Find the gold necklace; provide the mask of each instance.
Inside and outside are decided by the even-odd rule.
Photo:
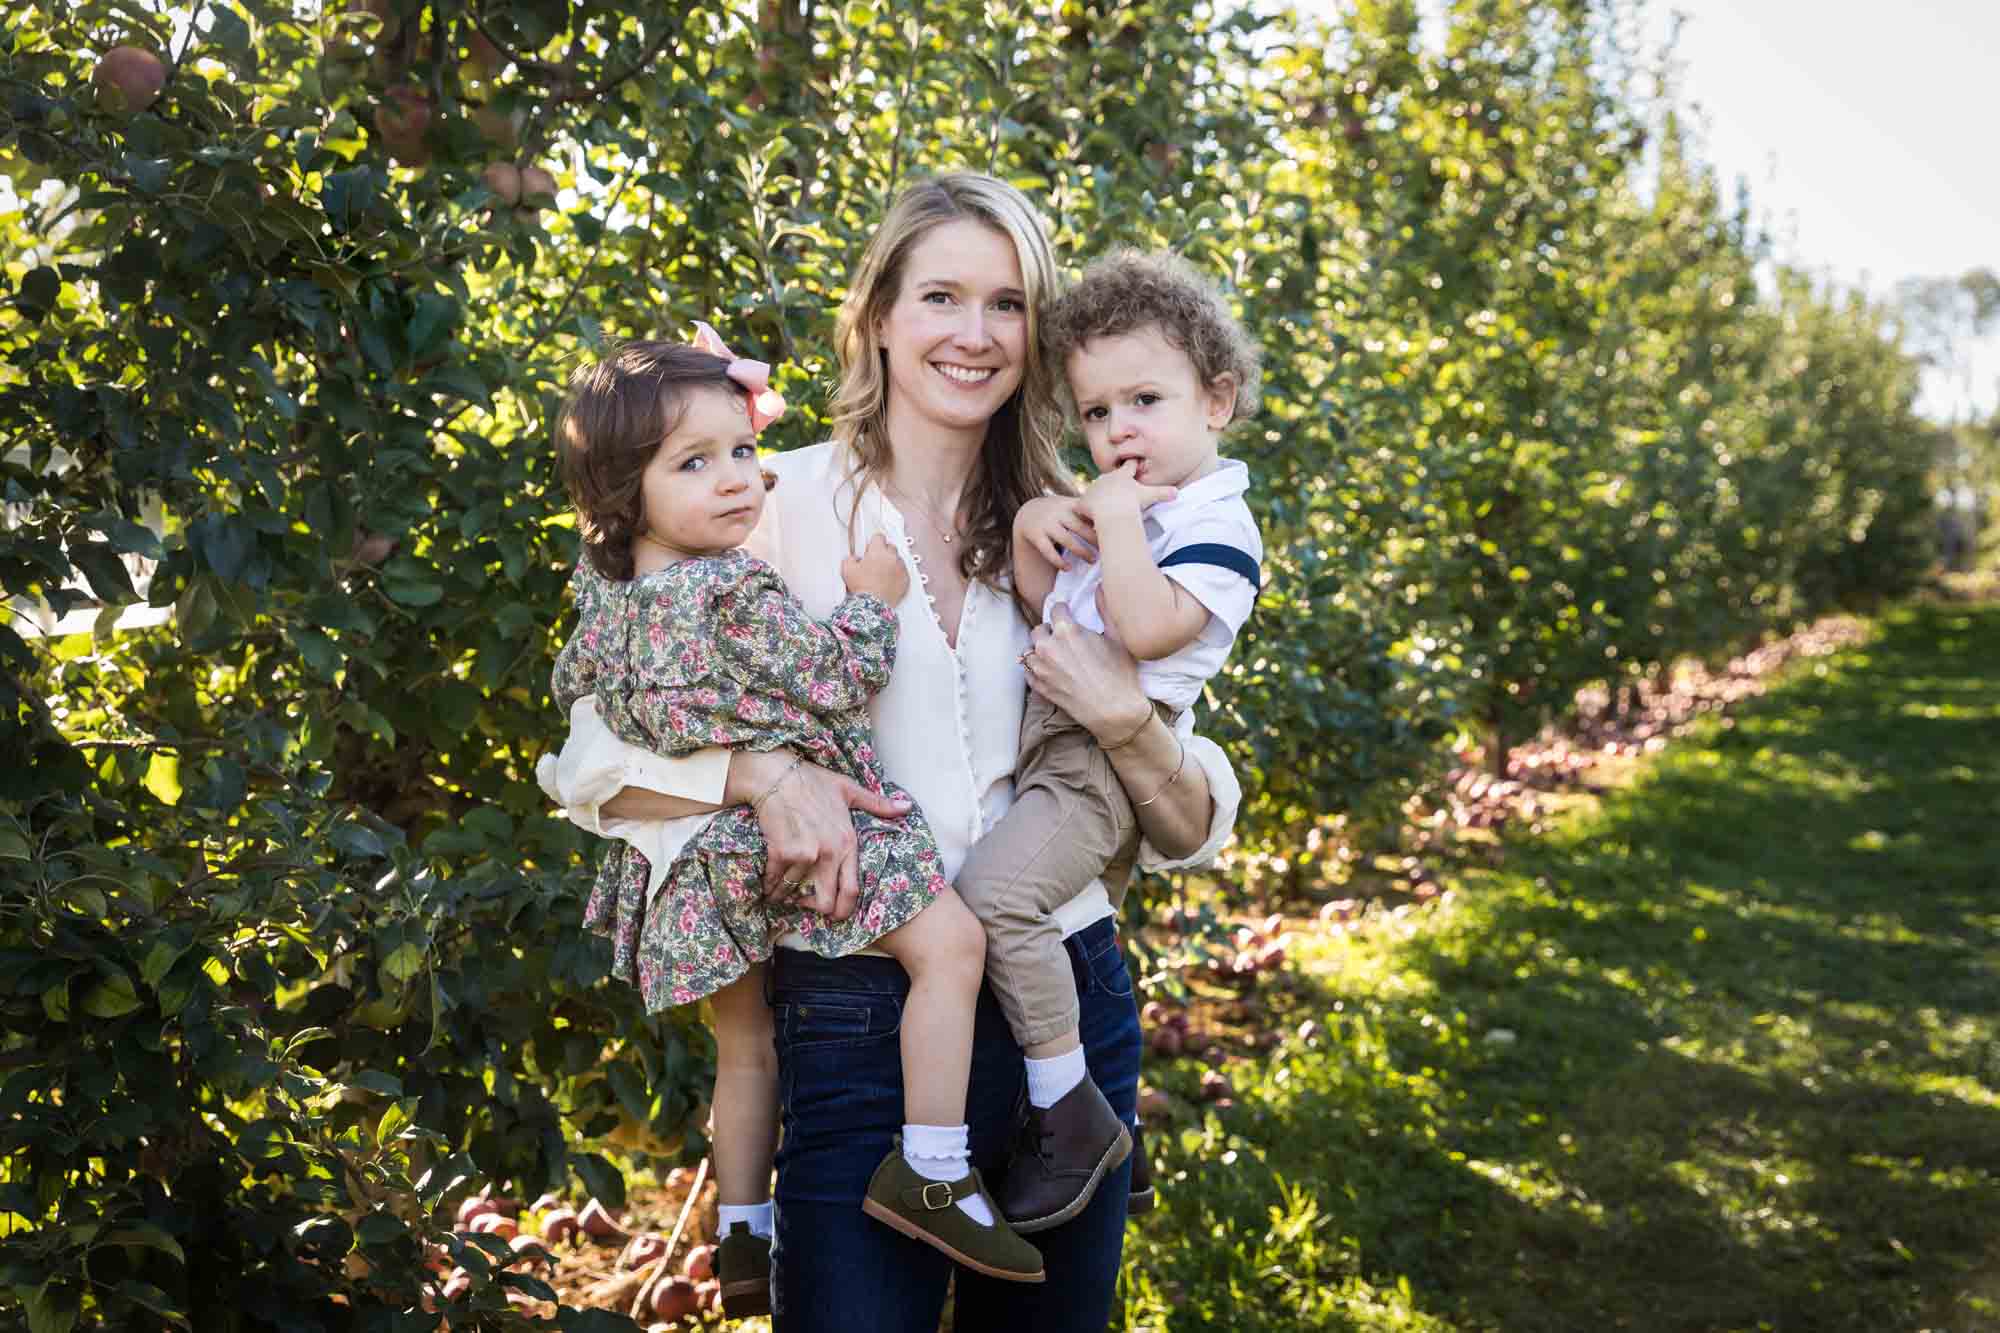
[[[946,545],[951,545],[960,533],[956,526],[948,527],[938,521],[935,511],[929,506],[902,491],[891,483],[886,483],[887,487],[908,502],[919,509],[931,524]]]

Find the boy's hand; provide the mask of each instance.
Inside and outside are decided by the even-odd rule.
[[[862,554],[845,558],[840,566],[843,582],[849,593],[864,593],[876,596],[893,608],[898,605],[908,591],[909,576],[901,557],[881,534],[873,536]]]
[[[1069,556],[1072,552],[1086,562],[1095,562],[1094,533],[1078,499],[1045,496],[1028,501],[1017,511],[1014,527],[1014,538],[1029,545],[1055,568],[1066,570],[1070,569]]]
[[[1151,505],[1177,498],[1177,487],[1145,485],[1136,481],[1137,461],[1129,460],[1117,469],[1101,474],[1087,489],[1078,504],[1082,512],[1094,526],[1106,519],[1124,515],[1136,515]]]

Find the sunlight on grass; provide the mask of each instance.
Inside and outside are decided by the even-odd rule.
[[[1235,1107],[1160,1137],[1164,1208],[1135,1229],[1127,1302],[1136,1328],[1519,1330],[1808,1328],[1877,1333],[1949,1308],[1956,1328],[1992,1294],[1975,1274],[2000,1248],[2000,911],[1995,908],[1995,816],[2000,814],[2000,607],[1894,612],[1867,648],[1807,666],[1725,726],[1705,725],[1542,837],[1511,839],[1502,868],[1468,873],[1423,925],[1373,910],[1360,934],[1315,933],[1296,940],[1291,988],[1267,999],[1284,1036],[1256,1076],[1235,1075]],[[1194,1074],[1182,1064],[1149,1066],[1148,1081],[1186,1092]],[[1959,622],[1957,652],[1938,648],[1943,615]]]

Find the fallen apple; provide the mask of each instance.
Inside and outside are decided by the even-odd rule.
[[[704,1282],[715,1277],[716,1246],[703,1245],[692,1248],[683,1261],[682,1271],[685,1276],[699,1283]]]
[[[576,1239],[580,1231],[579,1217],[575,1211],[565,1208],[557,1208],[541,1218],[540,1233],[545,1242],[553,1245]]]
[[[583,1232],[594,1239],[625,1239],[628,1234],[619,1224],[617,1220],[601,1202],[593,1198],[586,1203],[577,1217],[578,1224]]]
[[[660,1318],[671,1321],[686,1318],[699,1312],[701,1302],[695,1284],[684,1277],[676,1277],[655,1287],[652,1300],[653,1313]]]
[[[667,1239],[655,1233],[642,1233],[632,1237],[618,1258],[618,1267],[622,1269],[637,1269],[653,1262],[667,1252]]]

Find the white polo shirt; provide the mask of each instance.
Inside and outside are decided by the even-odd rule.
[[[1160,572],[1189,591],[1212,614],[1195,639],[1168,657],[1140,663],[1140,680],[1149,698],[1186,711],[1226,661],[1235,638],[1254,607],[1258,587],[1241,571],[1202,560],[1163,565]],[[1181,488],[1175,499],[1150,506],[1143,514],[1143,529],[1156,566],[1176,552],[1204,546],[1230,548],[1261,566],[1264,550],[1255,520],[1243,498],[1249,483],[1249,472],[1242,462],[1223,458],[1213,472]],[[1066,603],[1079,623],[1101,634],[1105,627],[1095,599],[1102,584],[1102,562],[1073,561],[1070,568],[1059,572],[1042,610],[1045,624],[1056,604]]]
[[[856,498],[843,447],[829,442],[765,459],[780,479],[747,546],[776,569],[813,616],[824,619],[845,595],[839,561],[879,532],[902,552],[912,587],[898,607],[899,643],[891,681],[871,702],[876,752],[886,776],[916,798],[936,837],[945,874],[954,878],[970,848],[1009,809],[1027,686],[1019,658],[1029,645],[1029,630],[1007,595],[976,581],[966,591],[955,650],[936,617],[901,514],[874,485]],[[727,774],[727,752],[706,750],[682,759],[665,759],[617,740],[585,701],[578,702],[561,756],[544,756],[536,771],[544,789],[575,823],[630,842],[663,869],[710,816],[668,821],[600,820],[597,807],[627,784],[699,801],[720,803]],[[1182,715],[1178,729],[1189,761],[1206,775],[1215,807],[1208,838],[1192,855],[1174,860],[1142,841],[1139,868],[1160,871],[1208,864],[1228,839],[1241,801],[1241,787],[1218,745],[1193,733],[1191,715]],[[1111,914],[1109,896],[1096,881],[1055,913],[1066,936]]]

